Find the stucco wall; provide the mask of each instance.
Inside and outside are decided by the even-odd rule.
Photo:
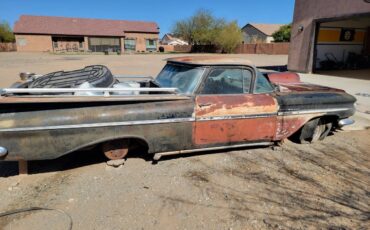
[[[50,35],[17,35],[19,34],[15,35],[17,47],[17,51],[21,51],[19,52],[26,51],[52,51],[52,40]]]
[[[361,14],[370,13],[370,4],[362,0],[309,0],[311,1],[303,0],[296,0],[292,29],[292,36],[289,53],[288,68],[291,70],[302,72],[310,72],[312,69],[312,64],[313,48],[315,29],[315,24],[314,20],[319,19],[324,19],[344,17],[348,17]],[[298,32],[301,25],[304,28],[302,32]]]
[[[136,51],[139,52],[146,51],[146,39],[152,39],[156,40],[157,47],[157,51],[159,46],[158,42],[159,38],[159,34],[138,33],[130,33],[126,32],[125,34],[126,38],[135,38],[136,40]]]

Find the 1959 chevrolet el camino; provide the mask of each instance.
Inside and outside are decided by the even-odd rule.
[[[1,89],[0,106],[0,160],[19,161],[53,159],[75,151],[97,145],[109,159],[123,159],[134,144],[144,146],[149,154],[154,154],[155,161],[165,155],[235,147],[273,145],[293,136],[298,142],[307,143],[322,140],[331,131],[354,122],[348,118],[354,114],[355,98],[341,90],[301,82],[298,74],[286,72],[270,72],[264,73],[247,61],[242,59],[218,57],[197,56],[167,59],[167,64],[155,79],[148,77],[131,77],[113,76],[105,66],[90,66],[81,70],[66,72],[57,72],[41,76],[33,75],[23,76],[23,81],[16,83],[11,87]]]

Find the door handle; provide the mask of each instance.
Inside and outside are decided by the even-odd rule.
[[[200,104],[198,105],[200,108],[207,107],[211,106],[213,104],[211,103],[203,103],[205,104]]]

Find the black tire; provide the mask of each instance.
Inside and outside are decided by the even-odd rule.
[[[323,131],[323,127],[321,123],[320,118],[316,118],[306,123],[302,128],[298,136],[298,139],[299,143],[304,144],[309,144],[315,142],[319,140]]]
[[[324,130],[321,135],[319,139],[320,140],[322,140],[326,138],[332,129],[333,125],[334,124],[330,122],[326,124],[324,124]]]
[[[70,88],[77,87],[83,83],[88,82],[94,87],[101,87],[106,88],[110,87],[115,83],[115,79],[110,71],[106,66],[100,65],[94,65],[92,66],[88,66],[83,69],[76,70],[72,71],[62,71],[50,73],[40,77],[30,83],[29,88]]]

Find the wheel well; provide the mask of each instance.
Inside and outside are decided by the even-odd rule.
[[[298,138],[306,124],[314,120],[319,118],[324,124],[330,123],[334,123],[333,124],[334,129],[337,125],[337,124],[339,117],[335,115],[323,115],[325,116],[320,116],[314,117],[309,120],[302,125],[297,131],[290,136],[288,138],[294,142],[296,142]]]
[[[105,138],[93,141],[80,146],[72,150],[71,150],[64,154],[63,155],[73,152],[86,149],[91,149],[97,147],[101,148],[102,144],[106,143],[110,141],[119,140],[130,140],[130,143],[134,144],[132,145],[139,148],[142,150],[148,151],[149,150],[149,146],[147,141],[144,139],[140,137],[130,136],[125,136],[123,137]]]

